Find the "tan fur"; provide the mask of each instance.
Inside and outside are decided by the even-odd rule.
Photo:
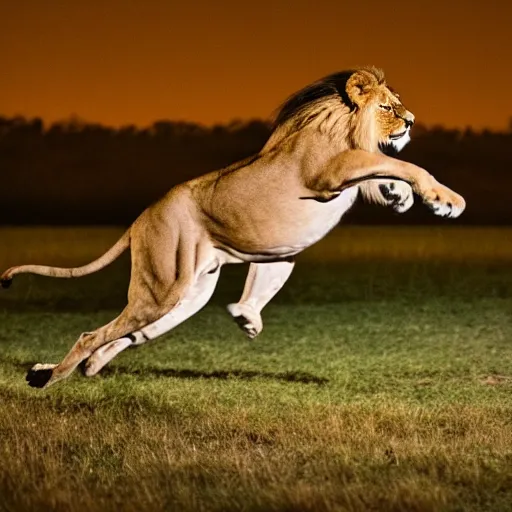
[[[250,338],[261,330],[260,311],[285,282],[293,267],[294,256],[320,239],[335,226],[353,202],[360,188],[370,200],[392,205],[395,200],[393,182],[400,183],[400,196],[412,188],[436,214],[455,217],[465,209],[464,199],[439,183],[422,168],[383,155],[381,148],[397,139],[403,141],[414,118],[405,108],[396,94],[387,87],[382,72],[371,67],[331,76],[311,86],[290,100],[281,110],[271,137],[258,154],[224,169],[210,173],[173,188],[159,201],[142,213],[118,244],[97,261],[79,269],[61,269],[37,266],[13,267],[3,274],[2,281],[7,284],[15,274],[29,272],[58,277],[74,277],[95,271],[111,262],[130,243],[132,258],[132,270],[127,306],[119,317],[106,326],[82,335],[59,365],[35,365],[27,377],[31,386],[44,387],[69,375],[87,357],[86,373],[92,375],[119,352],[131,344],[137,345],[156,337],[188,318],[205,304],[213,292],[222,264],[250,262],[251,268],[241,302],[228,306]],[[391,199],[381,196],[382,185],[392,191]]]

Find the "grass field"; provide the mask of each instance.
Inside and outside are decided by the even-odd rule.
[[[89,379],[78,374],[44,391],[26,387],[24,373],[35,362],[57,362],[82,332],[106,323],[123,307],[130,265],[126,256],[103,272],[74,281],[20,275],[11,289],[0,294],[0,511],[119,511],[163,510],[204,511],[501,511],[512,510],[512,229],[491,229],[346,227],[305,253],[286,287],[264,311],[264,332],[250,343],[229,318],[223,306],[239,297],[247,267],[235,266],[223,269],[221,283],[210,305],[172,333],[146,346],[121,353],[99,376]],[[95,257],[110,245],[121,232],[116,229],[4,229],[0,229],[0,268],[29,261],[75,266]]]

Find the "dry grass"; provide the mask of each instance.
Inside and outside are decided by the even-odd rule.
[[[165,409],[156,410],[142,401],[131,409],[117,405],[72,410],[70,406],[39,398],[21,408],[11,405],[2,421],[2,432],[11,442],[2,446],[2,460],[9,461],[9,469],[1,471],[6,509],[15,510],[162,510],[438,510],[447,509],[481,510],[490,506],[497,510],[505,510],[511,491],[509,411],[455,406],[426,410],[420,407],[342,405],[320,406],[312,404],[303,411],[290,411],[281,417],[263,416],[242,406],[231,408],[218,407],[205,413],[170,413]],[[147,406],[152,414],[144,414]]]
[[[0,300],[0,511],[54,510],[73,511],[145,510],[368,511],[512,510],[512,317],[512,270],[505,261],[511,238],[506,230],[473,231],[349,228],[307,253],[287,287],[265,311],[265,331],[254,343],[247,343],[220,306],[237,297],[244,269],[227,269],[212,305],[159,342],[120,355],[101,376],[90,380],[78,375],[45,391],[30,390],[23,381],[24,372],[33,362],[58,360],[82,331],[109,321],[124,301],[127,267],[122,262],[98,275],[76,282],[23,277]],[[3,264],[20,263],[24,259],[74,264],[89,260],[111,244],[120,230],[47,231],[3,230],[1,234],[9,250],[0,254]],[[359,255],[362,263],[346,257],[332,261],[342,246],[344,254]],[[475,248],[485,246],[490,253],[486,259]],[[38,235],[26,242],[20,233]],[[105,307],[103,296],[115,296]],[[428,241],[421,250],[418,241]]]

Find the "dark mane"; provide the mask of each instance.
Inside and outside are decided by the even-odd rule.
[[[347,81],[356,70],[355,69],[335,73],[324,78],[307,86],[290,97],[282,104],[275,119],[274,125],[274,129],[293,119],[296,128],[303,127],[315,118],[324,110],[321,105],[322,100],[337,98],[352,110],[354,106],[348,97],[346,90],[346,85]],[[375,75],[379,83],[384,81],[384,74],[380,69],[374,68],[360,68],[366,70]],[[317,107],[312,110],[313,104]]]

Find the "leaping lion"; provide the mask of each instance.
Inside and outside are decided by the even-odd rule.
[[[286,101],[278,113],[271,136],[259,153],[225,168],[173,187],[164,197],[144,211],[115,245],[96,261],[79,268],[61,268],[33,265],[11,267],[0,278],[6,288],[16,274],[31,273],[54,277],[80,277],[102,269],[131,247],[132,266],[127,305],[118,317],[103,327],[82,334],[60,364],[36,364],[27,374],[29,386],[44,388],[68,376],[83,361],[86,375],[92,376],[126,347],[142,344],[167,332],[200,310],[210,299],[219,277],[221,267],[226,264],[247,262],[251,265],[240,302],[228,305],[228,310],[250,338],[262,331],[261,311],[283,285],[292,271],[296,255],[322,238],[335,227],[354,202],[359,191],[368,200],[387,205],[402,213],[413,204],[413,190],[436,215],[458,217],[465,208],[465,199],[440,183],[423,168],[385,155],[391,150],[400,151],[410,139],[409,132],[415,117],[403,105],[398,94],[387,86],[382,70],[374,68],[362,68],[331,75],[305,88]]]

